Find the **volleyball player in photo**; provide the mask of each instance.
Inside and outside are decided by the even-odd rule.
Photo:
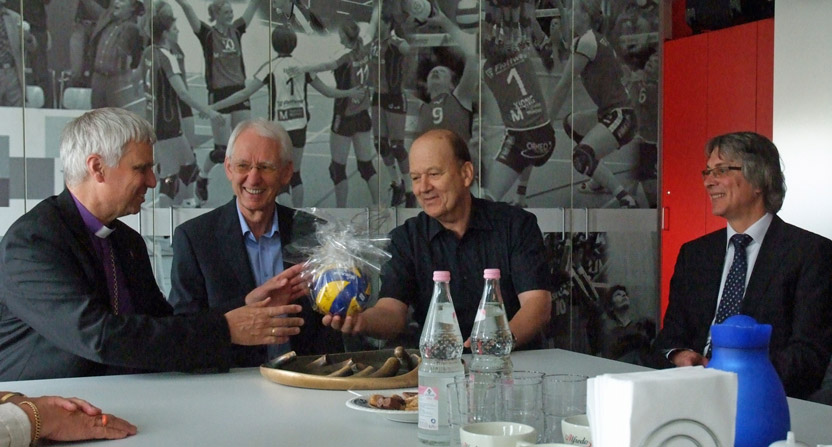
[[[210,21],[216,23],[212,26],[200,20],[188,0],[176,0],[182,9],[191,27],[201,44],[205,61],[205,80],[208,91],[208,103],[213,104],[245,88],[246,77],[241,44],[241,38],[252,21],[258,5],[258,0],[251,0],[242,16],[235,19],[230,0],[211,0],[208,9]],[[212,122],[212,132],[215,146],[203,164],[196,185],[196,193],[200,200],[204,201],[208,200],[208,176],[214,165],[223,163],[225,156],[227,142],[230,135],[230,129],[251,116],[251,108],[249,100],[219,111],[231,117],[231,128],[225,123]]]
[[[354,21],[347,19],[338,27],[339,38],[346,51],[336,59],[318,64],[288,69],[287,73],[293,76],[303,73],[315,73],[332,70],[336,81],[336,88],[343,90],[362,88],[366,93],[360,98],[339,98],[335,100],[330,138],[331,163],[328,169],[334,185],[336,208],[346,208],[349,189],[346,167],[350,146],[354,148],[358,173],[367,184],[370,194],[370,204],[374,205],[379,203],[379,188],[376,170],[374,166],[375,151],[372,140],[372,124],[369,111],[371,103],[369,71],[369,49],[360,34],[360,28]]]
[[[573,11],[568,10],[560,3],[561,17],[568,17],[572,14],[572,20],[563,22],[566,35],[576,36],[572,44],[572,53],[551,96],[550,111],[554,120],[573,88],[573,79],[579,79],[589,96],[597,107],[597,111],[585,111],[570,113],[562,121],[567,135],[576,142],[573,152],[573,164],[576,171],[588,177],[595,183],[585,182],[578,189],[601,189],[612,193],[621,208],[638,208],[638,204],[614,173],[602,160],[632,140],[636,129],[636,117],[628,90],[623,83],[624,73],[621,62],[607,38],[597,31],[603,19],[600,7],[596,0],[573,0]]]
[[[550,159],[555,147],[555,136],[533,62],[534,48],[527,37],[518,44],[504,41],[501,35],[494,33],[499,29],[487,24],[483,28],[483,78],[495,98],[506,132],[501,148],[494,163],[489,168],[486,183],[486,197],[500,201],[513,184],[519,183],[513,203],[523,206],[525,202],[526,186],[533,167],[543,166]]]
[[[247,83],[246,88],[212,105],[215,110],[220,110],[247,100],[256,92],[265,86],[269,87],[272,108],[269,112],[270,119],[277,121],[287,130],[293,145],[292,151],[293,173],[286,192],[291,194],[292,207],[298,208],[303,206],[303,184],[301,174],[301,166],[306,143],[309,114],[307,98],[307,85],[310,85],[323,95],[330,98],[361,98],[366,95],[365,89],[359,87],[348,90],[340,90],[324,84],[315,74],[305,72],[291,77],[286,71],[301,64],[291,56],[297,45],[297,35],[293,29],[285,26],[276,26],[272,32],[272,47],[278,56],[263,64]]]
[[[157,164],[157,172],[159,176],[159,200],[153,205],[160,207],[173,206],[196,207],[200,203],[194,200],[194,189],[192,184],[196,181],[199,171],[192,146],[183,132],[183,124],[182,103],[215,121],[223,121],[222,115],[196,100],[188,90],[184,78],[184,58],[177,57],[178,39],[179,31],[176,24],[176,19],[163,8],[159,8],[153,17],[152,34],[152,44],[145,49],[142,56],[147,117],[153,123],[157,138],[154,148],[154,158]]]

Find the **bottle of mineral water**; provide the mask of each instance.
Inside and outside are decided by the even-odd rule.
[[[502,381],[509,381],[513,368],[510,356],[513,345],[513,337],[510,330],[503,302],[499,283],[500,275],[500,269],[485,269],[484,274],[485,283],[482,297],[477,312],[471,335],[471,345],[472,359],[470,367],[470,372],[473,377],[479,376],[490,376]]]
[[[450,441],[450,431],[448,417],[447,385],[453,382],[455,377],[464,375],[464,368],[461,360],[463,347],[463,342],[449,289],[450,271],[435,271],[433,275],[434,289],[430,305],[420,339],[419,346],[422,358],[418,373],[419,411],[418,438],[422,443],[434,445],[448,445]]]

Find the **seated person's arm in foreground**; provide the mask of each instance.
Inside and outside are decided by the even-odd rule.
[[[327,315],[323,317],[323,324],[347,334],[360,334],[382,339],[392,339],[405,329],[408,306],[404,303],[394,298],[380,298],[374,306],[365,310],[358,315],[344,318],[337,316]]]
[[[697,267],[688,260],[686,245],[683,245],[678,256],[670,284],[669,303],[665,315],[662,329],[656,338],[651,349],[650,366],[656,368],[665,368],[671,366],[686,366],[707,365],[707,359],[700,353],[693,350],[694,344],[694,335],[690,332],[686,318],[694,304],[689,301],[687,290],[694,290],[688,283],[691,276],[688,272]]]
[[[550,320],[551,316],[551,293],[545,290],[530,290],[519,294],[518,297],[521,307],[519,311],[515,314],[509,323],[510,328],[516,339],[516,343],[515,348],[536,340]]]
[[[57,441],[72,441],[92,439],[120,439],[136,433],[136,427],[124,420],[110,414],[104,415],[100,409],[81,399],[52,396],[34,397],[16,395],[7,399],[0,409],[0,445],[36,445],[35,437]],[[18,439],[19,431],[26,428],[26,421],[30,430],[24,434],[25,440]],[[6,396],[11,393],[3,392],[0,395]]]
[[[529,213],[524,213],[523,218],[515,219],[511,226],[517,226],[510,231],[512,240],[509,247],[511,260],[511,280],[515,289],[519,292],[517,296],[520,308],[511,319],[509,323],[512,332],[516,338],[516,348],[537,340],[551,318],[551,293],[547,290],[551,289],[551,275],[545,259],[543,238],[535,217]]]
[[[251,291],[244,299],[246,306],[236,308],[232,305],[216,309],[223,312],[228,325],[231,342],[240,345],[250,345],[287,342],[291,336],[298,334],[303,323],[302,318],[285,318],[275,319],[274,323],[284,323],[272,333],[265,321],[270,315],[293,314],[300,313],[301,306],[288,304],[307,293],[305,283],[300,276],[302,265],[296,265]],[[207,281],[201,269],[189,235],[180,225],[174,232],[173,245],[174,256],[171,271],[171,289],[169,300],[176,314],[192,314],[203,313],[209,309]],[[259,309],[264,307],[275,307],[271,310]]]

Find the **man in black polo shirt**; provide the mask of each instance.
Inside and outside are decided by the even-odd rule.
[[[516,346],[534,347],[542,330],[549,320],[551,303],[550,280],[543,254],[543,240],[534,215],[516,207],[474,198],[469,190],[474,178],[474,169],[465,141],[451,131],[438,129],[429,131],[414,141],[409,153],[410,173],[414,193],[423,211],[392,231],[390,249],[393,258],[382,267],[380,298],[375,306],[354,317],[324,317],[323,323],[348,334],[363,334],[386,339],[398,336],[406,327],[408,306],[413,306],[413,318],[421,324],[425,320],[433,288],[432,271],[447,270],[451,272],[450,286],[463,338],[469,339],[483,287],[483,269],[498,267],[501,271],[501,291]]]

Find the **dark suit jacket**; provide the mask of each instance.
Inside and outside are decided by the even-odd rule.
[[[15,222],[0,243],[0,380],[16,380],[99,375],[123,368],[149,370],[190,370],[214,367],[226,368],[231,343],[227,323],[221,312],[205,313],[189,317],[175,317],[157,286],[142,237],[120,221],[113,222],[115,230],[110,237],[116,259],[124,274],[136,315],[115,315],[111,313],[109,296],[103,267],[71,195],[66,189],[61,195],[47,198]]]
[[[823,237],[786,223],[775,215],[761,246],[741,306],[741,313],[755,318],[758,322],[773,325],[773,330],[770,343],[770,358],[782,381],[789,396],[804,398],[820,386],[832,349],[832,261],[832,241]],[[652,361],[655,368],[672,366],[663,356],[663,350],[675,348],[689,348],[701,353],[705,346],[716,308],[727,243],[726,229],[722,229],[682,245],[671,281],[669,302],[662,329],[655,341]]]
[[[188,314],[211,308],[225,311],[244,305],[246,295],[256,287],[255,280],[246,249],[237,211],[236,198],[232,198],[227,204],[177,226],[173,239],[173,259],[171,275],[171,291],[168,298],[176,314]],[[321,324],[321,315],[312,310],[310,301],[302,296],[297,302],[303,306],[301,316],[305,322],[300,334],[291,338],[292,349],[300,355],[308,355],[329,352],[343,351],[343,342],[339,333]],[[295,214],[295,210],[277,204],[278,226],[285,259],[297,258],[287,252],[289,244],[298,238],[315,236],[314,217],[306,213]],[[254,347],[234,346],[233,366],[257,366],[267,360],[266,348],[262,346]],[[285,262],[285,268],[292,265]]]

